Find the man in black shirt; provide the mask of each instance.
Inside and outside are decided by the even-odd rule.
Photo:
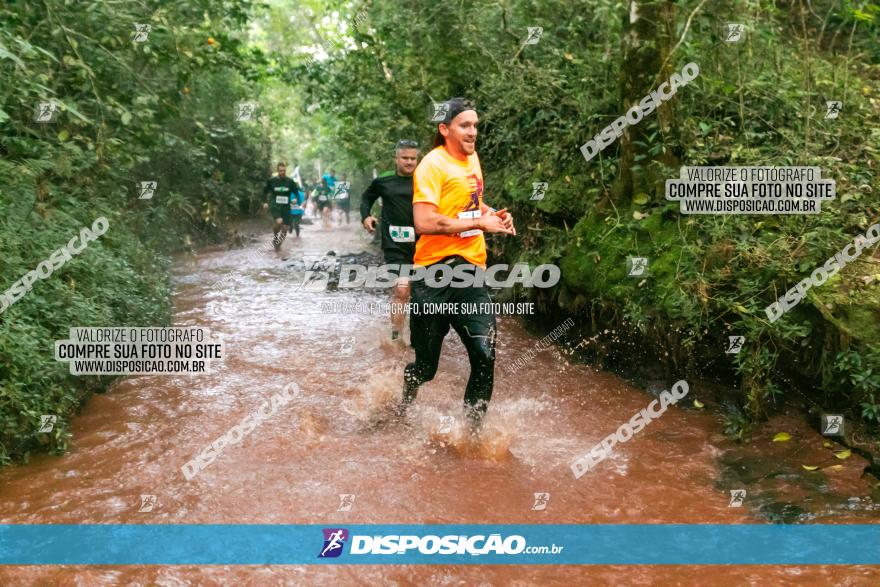
[[[277,176],[271,177],[267,182],[263,190],[264,198],[263,209],[269,209],[274,220],[273,231],[273,244],[276,251],[280,250],[281,245],[291,224],[291,213],[290,204],[292,195],[298,204],[300,200],[299,188],[294,180],[286,176],[286,166],[285,162],[279,162],[277,168]]]
[[[326,177],[323,177],[313,193],[317,208],[317,213],[322,217],[322,225],[325,229],[330,228],[330,216],[332,209],[332,201],[331,203],[332,192],[327,181]]]
[[[412,175],[418,163],[418,143],[410,140],[400,140],[396,146],[395,152],[396,174],[375,178],[361,197],[361,215],[364,228],[372,233],[376,228],[378,221],[385,264],[412,265],[417,236],[414,228],[412,199],[413,195],[413,182]],[[398,340],[405,317],[404,307],[409,298],[409,279],[405,277],[398,277],[393,288],[391,322],[392,320],[392,340]],[[381,221],[369,214],[374,203],[381,196],[382,206]]]

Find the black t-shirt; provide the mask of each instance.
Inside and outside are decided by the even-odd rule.
[[[361,212],[362,220],[370,215],[370,210],[376,199],[382,198],[382,212],[379,226],[381,233],[381,241],[383,250],[401,252],[411,260],[415,251],[415,241],[418,237],[415,233],[413,215],[413,178],[393,174],[374,179],[361,198]]]
[[[274,208],[285,209],[289,209],[290,195],[299,193],[299,188],[295,181],[289,177],[282,178],[275,176],[268,180],[264,189],[264,193],[270,206]],[[281,202],[276,199],[286,198],[286,202]]]
[[[325,203],[330,201],[331,194],[331,190],[327,186],[326,188],[323,184],[316,187],[314,193],[314,197],[317,202]]]

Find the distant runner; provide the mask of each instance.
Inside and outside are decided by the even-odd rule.
[[[297,191],[292,195],[290,203],[290,225],[288,229],[288,234],[294,230],[298,239],[300,236],[300,227],[308,197],[304,192]]]
[[[346,224],[350,224],[350,200],[351,186],[347,179],[346,174],[342,174],[341,179],[335,184],[334,195],[334,207],[345,213]]]
[[[329,168],[327,172],[322,177],[322,179],[326,180],[328,188],[332,191],[334,190],[337,179],[335,175],[335,171],[333,168]]]
[[[329,228],[330,214],[332,209],[331,202],[331,193],[332,193],[325,176],[321,181],[320,185],[314,191],[317,208],[317,212],[322,218],[322,223],[324,228]]]
[[[283,161],[277,164],[277,175],[268,180],[263,191],[264,196],[263,209],[269,209],[274,222],[273,229],[273,244],[276,251],[280,250],[282,242],[286,236],[287,230],[291,223],[291,217],[290,208],[291,196],[295,194],[299,198],[299,188],[294,180],[286,176],[286,165]]]
[[[316,210],[317,208],[315,200],[317,188],[320,184],[320,180],[316,179],[306,183],[307,189],[306,215],[312,217],[316,216]]]
[[[375,178],[361,197],[361,215],[364,228],[372,233],[378,224],[385,264],[412,265],[417,237],[415,233],[413,217],[413,184],[412,175],[417,165],[419,152],[417,142],[410,140],[401,140],[396,144],[395,153],[396,174]],[[398,271],[398,278],[395,283],[392,294],[392,310],[391,319],[392,325],[391,340],[399,340],[405,318],[404,305],[408,302],[410,290],[408,277],[400,277]],[[371,208],[378,198],[382,198],[382,212],[380,221],[370,214]]]
[[[462,98],[454,98],[445,103],[448,108],[445,118],[439,123],[433,149],[415,169],[413,206],[415,230],[420,236],[416,244],[414,263],[428,268],[442,262],[452,267],[464,264],[485,268],[487,255],[484,232],[516,235],[512,216],[505,210],[497,211],[483,203],[483,178],[478,157],[475,151],[478,117],[472,104]],[[486,305],[492,302],[484,284],[467,287],[431,287],[427,280],[417,280],[412,287],[411,339],[416,353],[415,361],[405,367],[401,413],[415,399],[419,386],[435,376],[444,339],[451,324],[467,350],[471,369],[464,397],[464,402],[472,432],[478,431],[493,391],[495,348],[495,316]],[[426,314],[429,304],[477,304],[479,312]]]

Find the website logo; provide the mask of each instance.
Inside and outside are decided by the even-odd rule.
[[[640,257],[628,257],[628,277],[640,277],[645,275],[648,265],[648,258]]]
[[[151,199],[156,191],[158,182],[156,181],[141,181],[140,184],[138,199]]]
[[[729,341],[728,346],[726,350],[726,354],[738,354],[742,349],[744,343],[745,337],[743,336],[728,336]]]
[[[548,504],[550,497],[550,493],[539,492],[541,493],[534,493],[535,502],[532,507],[532,511],[541,511],[545,510]]]
[[[730,491],[730,498],[729,507],[742,507],[742,506],[747,495],[747,491],[744,489],[735,489]]]
[[[729,43],[735,43],[740,41],[743,35],[744,31],[744,25],[739,23],[727,23],[725,26],[725,41]]]
[[[543,31],[543,27],[527,27],[528,32],[528,36],[524,44],[537,44],[542,36]]]
[[[344,545],[349,537],[349,530],[342,528],[324,528],[322,531],[324,536],[323,547],[321,552],[318,558],[334,558],[338,557],[342,554]]]
[[[529,200],[542,200],[544,197],[550,182],[542,182],[533,182],[533,193]]]
[[[53,415],[41,415],[41,419],[39,431],[41,433],[47,433],[52,432],[57,421],[57,416]]]
[[[834,119],[838,118],[838,116],[842,109],[842,101],[826,101],[826,110],[825,119]]]
[[[822,434],[825,436],[843,436],[844,432],[844,419],[843,415],[822,414]]]

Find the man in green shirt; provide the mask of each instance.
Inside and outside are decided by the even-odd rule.
[[[332,209],[332,205],[331,201],[332,193],[327,181],[326,177],[321,179],[320,185],[315,189],[314,198],[317,208],[317,213],[322,217],[322,224],[325,229],[330,227],[330,216]]]
[[[350,203],[351,186],[346,174],[342,174],[340,181],[336,182],[334,189],[334,207],[341,211],[340,218],[340,225],[341,223],[341,215],[344,214],[346,220],[346,224],[350,223]]]
[[[286,166],[285,162],[279,162],[277,168],[277,175],[270,178],[263,189],[264,198],[263,209],[268,209],[274,219],[273,230],[273,244],[276,251],[280,250],[283,241],[291,224],[291,196],[297,203],[299,199],[299,188],[294,180],[286,176]]]

